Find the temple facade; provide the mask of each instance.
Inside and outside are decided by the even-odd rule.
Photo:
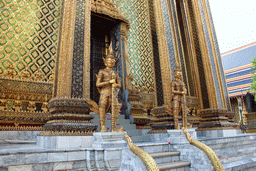
[[[150,117],[150,110],[154,112],[156,108],[172,103],[173,97],[171,90],[171,83],[174,78],[173,71],[177,68],[181,68],[183,81],[187,90],[186,99],[190,121],[197,124],[199,130],[229,129],[233,128],[229,121],[233,117],[217,40],[208,0],[68,0],[64,1],[56,0],[23,0],[17,1],[5,0],[0,3],[1,12],[0,27],[1,31],[0,72],[0,131],[17,130],[44,130],[43,135],[91,135],[97,126],[91,122],[90,107],[87,101],[92,100],[98,102],[99,96],[96,86],[97,72],[104,67],[103,57],[107,55],[107,49],[111,41],[118,60],[115,68],[121,79],[121,85],[119,101],[123,104],[122,112],[127,118],[131,115],[138,126],[149,128],[154,121]],[[131,96],[124,94],[127,89]]]

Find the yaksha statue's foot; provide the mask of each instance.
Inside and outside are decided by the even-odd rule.
[[[101,128],[100,132],[106,132],[105,126],[101,126]]]
[[[111,132],[123,132],[123,127],[118,128],[120,129],[112,128]]]

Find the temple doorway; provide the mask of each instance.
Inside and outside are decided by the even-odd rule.
[[[106,55],[106,50],[109,45],[111,31],[114,26],[116,25],[116,21],[104,15],[100,15],[95,13],[92,13],[91,18],[91,44],[90,65],[90,99],[91,99],[98,103],[99,101],[99,94],[96,85],[96,81],[97,79],[96,74],[98,74],[99,70],[105,68],[104,64],[103,59]]]

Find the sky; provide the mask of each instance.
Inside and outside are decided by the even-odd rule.
[[[216,32],[220,50],[221,54],[228,51],[248,44],[256,41],[256,0],[209,0],[210,5],[214,24]]]

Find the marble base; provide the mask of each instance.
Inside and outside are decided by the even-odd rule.
[[[169,135],[167,139],[167,141],[171,143],[172,144],[180,144],[189,143],[189,142],[186,138],[185,133],[184,135],[183,130],[179,129],[175,130],[167,130],[167,132]],[[186,129],[186,131],[190,134],[193,139],[197,139],[197,135],[195,129]]]
[[[10,140],[18,142],[19,141],[36,141],[36,139],[37,135],[42,131],[0,131],[0,141],[10,141]]]
[[[124,141],[124,136],[123,132],[97,132],[92,134],[95,139],[95,141],[92,145],[93,148],[120,148],[127,147],[127,143],[128,142]]]
[[[94,137],[92,136],[37,136],[37,140],[36,144],[39,146],[46,148],[56,149],[67,148],[79,148],[92,147],[92,143],[94,142]]]
[[[237,135],[241,134],[241,130],[239,129],[225,129],[221,130],[210,130],[200,131],[196,131],[197,135],[197,137],[202,138],[212,138],[227,137],[237,136]]]

